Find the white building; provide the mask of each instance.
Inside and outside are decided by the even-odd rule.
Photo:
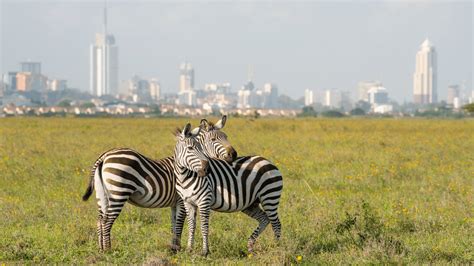
[[[368,91],[373,87],[381,87],[382,85],[383,84],[379,81],[362,81],[358,83],[358,101],[364,101],[368,102]]]
[[[115,37],[107,32],[107,10],[104,8],[104,32],[96,34],[95,44],[91,44],[90,49],[90,93],[96,96],[109,95],[118,95],[118,48],[115,44]]]
[[[265,83],[263,87],[262,93],[263,99],[262,107],[268,109],[278,108],[279,107],[278,96],[278,88],[275,84],[271,83]]]
[[[327,89],[329,90],[325,90],[325,96],[324,100],[323,105],[324,106],[331,108],[340,108],[341,106],[341,92],[337,89]]]
[[[196,92],[192,90],[187,90],[178,93],[178,104],[180,105],[191,106],[193,107],[197,105],[196,98]]]
[[[181,64],[180,68],[179,85],[179,93],[190,90],[194,90],[194,70],[191,64],[186,62]]]
[[[67,80],[53,79],[52,80],[48,80],[48,89],[52,91],[59,91],[67,89]]]
[[[314,104],[314,97],[313,97],[314,95],[313,90],[307,89],[305,91],[305,97],[304,95],[305,102],[305,106],[310,106]]]
[[[421,104],[437,103],[437,55],[434,47],[427,38],[420,46],[420,51],[416,55],[416,67],[414,75],[414,82],[413,89],[414,103]]]
[[[368,94],[368,102],[373,105],[376,104],[384,104],[388,103],[388,94],[387,89],[381,86],[376,86],[378,87],[373,87],[369,89]]]
[[[153,78],[149,80],[149,83],[150,95],[152,99],[152,100],[156,102],[160,100],[161,94],[161,86],[159,81],[158,80],[158,79]]]

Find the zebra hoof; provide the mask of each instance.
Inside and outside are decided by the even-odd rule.
[[[209,251],[202,251],[201,254],[201,256],[206,257],[209,255]]]

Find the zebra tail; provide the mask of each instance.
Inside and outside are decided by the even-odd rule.
[[[98,171],[99,171],[99,176],[101,175],[101,171],[103,160],[105,156],[105,153],[104,153],[97,159],[91,171],[90,177],[89,184],[82,198],[83,201],[87,201],[92,194],[92,193],[94,189],[94,182],[95,172]]]

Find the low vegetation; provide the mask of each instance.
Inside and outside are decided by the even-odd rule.
[[[82,202],[81,197],[87,185],[90,167],[101,152],[113,147],[131,147],[153,158],[170,156],[175,142],[171,132],[175,127],[184,125],[190,119],[131,119],[27,118],[0,118],[0,262],[39,263],[208,263],[301,263],[305,264],[374,263],[414,263],[418,264],[441,263],[469,264],[474,262],[474,137],[474,120],[362,119],[347,118],[333,119],[303,118],[283,120],[230,118],[225,130],[240,155],[259,154],[271,159],[284,174],[284,188],[280,208],[283,233],[280,243],[275,243],[269,227],[258,241],[253,256],[246,253],[246,240],[257,224],[243,214],[212,213],[210,228],[210,257],[200,257],[200,235],[198,230],[195,252],[173,254],[169,251],[170,229],[170,209],[142,209],[127,204],[114,226],[112,234],[112,251],[105,254],[99,253],[96,241],[96,205],[94,201]],[[198,119],[191,119],[194,125],[198,125]],[[182,242],[184,246],[187,233]]]

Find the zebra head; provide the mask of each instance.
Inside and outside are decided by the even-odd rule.
[[[180,168],[184,168],[197,173],[199,177],[203,177],[207,175],[208,171],[209,163],[207,158],[203,152],[202,146],[198,139],[201,130],[201,126],[191,131],[191,126],[189,122],[183,129],[182,131],[177,131],[176,136],[177,140],[175,148],[175,164]]]
[[[210,158],[215,158],[219,159],[224,160],[230,163],[234,161],[237,157],[237,153],[228,140],[227,135],[223,132],[221,130],[225,125],[227,118],[225,114],[220,120],[215,123],[210,122],[206,119],[202,119],[200,125],[201,129],[200,138],[201,145],[203,146],[205,155]]]

